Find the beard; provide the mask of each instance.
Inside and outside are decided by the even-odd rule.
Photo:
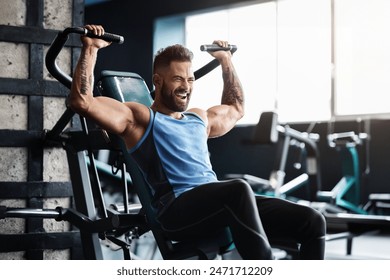
[[[170,110],[174,112],[183,112],[187,110],[189,104],[190,98],[190,94],[187,94],[187,96],[184,100],[176,95],[178,94],[187,92],[183,89],[178,88],[174,90],[167,89],[169,88],[165,86],[164,82],[161,89],[161,94],[162,98],[161,100],[165,106],[166,107]]]

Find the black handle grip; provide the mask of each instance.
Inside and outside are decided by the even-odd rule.
[[[124,38],[122,36],[109,33],[106,33],[102,36],[96,36],[85,28],[81,27],[69,27],[60,32],[59,32],[51,44],[46,55],[45,60],[46,67],[51,75],[70,90],[72,82],[72,77],[66,73],[57,65],[56,60],[59,54],[65,45],[69,38],[69,34],[77,34],[100,38],[104,40],[121,44],[124,42]],[[61,117],[50,131],[47,132],[45,136],[46,139],[56,141],[59,135],[75,114],[73,110],[68,107]]]
[[[231,51],[232,53],[236,51],[237,50],[237,46],[235,45],[228,45],[228,47],[220,47],[219,45],[215,44],[207,44],[205,45],[201,45],[200,48],[201,51],[207,51],[211,52],[216,51],[222,51],[220,50],[227,51]]]
[[[88,37],[93,38],[97,38],[110,42],[121,44],[124,42],[124,37],[119,35],[105,32],[104,34],[100,36],[96,35],[90,31],[86,29],[85,30],[85,35]]]

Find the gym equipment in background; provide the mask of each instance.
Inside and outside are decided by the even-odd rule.
[[[347,132],[337,133],[332,133],[328,135],[328,140],[329,146],[336,149],[339,153],[342,165],[342,177],[336,185],[329,191],[317,191],[317,198],[318,201],[328,202],[348,211],[357,214],[368,214],[361,204],[361,175],[359,159],[359,155],[356,147],[363,144],[361,143],[369,136],[365,133],[360,133],[358,134],[352,131]]]
[[[268,180],[249,174],[226,174],[225,178],[229,179],[236,178],[242,178],[248,182],[256,193],[266,195],[287,198],[291,200],[297,200],[292,196],[293,192],[301,188],[305,188],[306,199],[311,200],[315,198],[316,191],[321,188],[321,175],[318,169],[320,162],[320,154],[316,143],[319,139],[319,135],[314,133],[301,132],[294,129],[287,125],[282,125],[278,123],[278,116],[276,112],[270,111],[261,113],[259,121],[254,128],[252,137],[245,142],[245,144],[252,145],[277,145],[274,167]],[[298,155],[294,165],[296,168],[300,170],[301,174],[287,182],[285,180],[287,159],[293,147],[296,150]]]

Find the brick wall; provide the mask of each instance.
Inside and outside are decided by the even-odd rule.
[[[53,209],[58,206],[70,207],[72,194],[66,155],[62,148],[47,148],[40,141],[44,129],[50,129],[65,110],[65,99],[69,91],[51,77],[44,64],[44,57],[51,42],[59,31],[70,26],[81,26],[84,20],[84,0],[5,0],[0,2],[0,168],[0,206],[12,207],[46,208]],[[57,222],[52,219],[28,218],[29,219],[9,218],[0,220],[0,259],[73,259],[72,248],[75,244],[70,243],[68,248],[64,248],[71,226],[65,222]],[[57,62],[63,70],[70,74],[78,56],[79,46],[70,44],[61,53]],[[45,235],[55,234],[59,242],[49,245],[43,242]]]

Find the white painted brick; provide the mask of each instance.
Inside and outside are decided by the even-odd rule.
[[[62,115],[66,109],[66,99],[61,97],[45,97],[44,100],[43,104],[44,108],[44,129],[52,129],[58,120]]]
[[[27,98],[26,96],[4,95],[0,95],[0,129],[26,130],[28,127],[28,111]]]
[[[44,150],[44,158],[43,162],[44,162],[43,180],[47,182],[63,182],[70,181],[70,177],[69,170],[67,162],[66,153],[63,148],[51,148]]]
[[[13,148],[4,147],[0,147],[0,181],[5,181],[20,182],[27,181],[27,158],[28,160],[27,148],[11,147]]]
[[[63,250],[44,250],[43,259],[46,260],[69,260],[71,257],[71,253],[70,249],[67,249]]]
[[[10,78],[27,79],[29,76],[29,64],[28,60],[29,56],[29,52],[28,45],[24,44],[5,42],[0,42],[0,48],[1,52],[0,61],[0,77]]]
[[[12,252],[0,253],[0,260],[24,260],[25,258],[25,253],[24,251],[22,252]]]
[[[5,219],[0,219],[0,234],[17,234],[24,233],[25,231],[25,219],[15,218],[9,218]],[[25,200],[17,199],[1,199],[0,201],[0,205],[5,206],[11,208],[25,208],[26,206],[26,202]]]
[[[0,17],[0,24],[2,25],[21,26],[26,25],[26,14],[27,10],[26,5],[26,0],[2,0],[1,2]]]
[[[61,30],[72,26],[72,8],[73,0],[44,0],[44,28],[48,29]]]

